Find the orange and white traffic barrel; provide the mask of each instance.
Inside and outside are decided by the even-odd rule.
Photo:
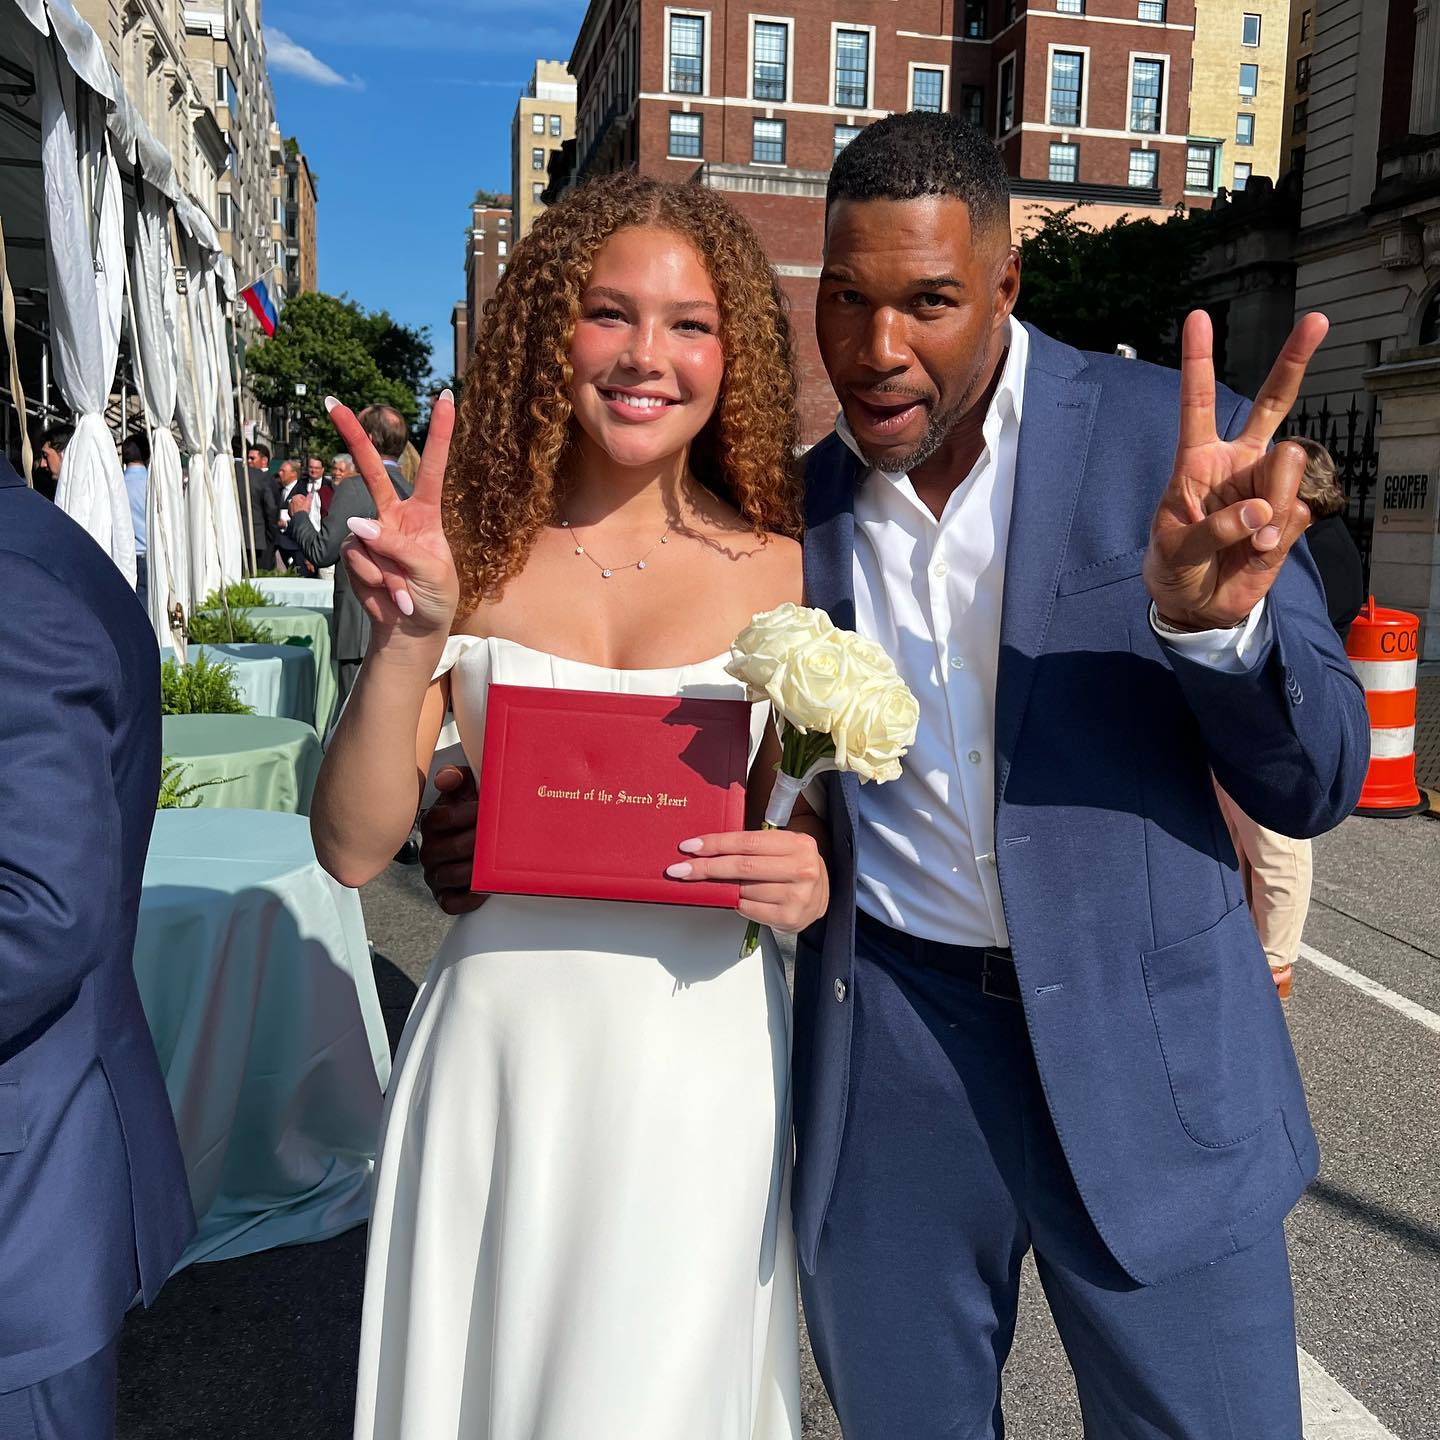
[[[1371,758],[1356,814],[1385,818],[1401,818],[1427,810],[1429,802],[1421,795],[1415,780],[1415,729],[1417,702],[1418,617],[1410,613],[1376,606],[1371,595],[1349,631],[1345,649],[1355,672],[1365,690],[1371,728]]]

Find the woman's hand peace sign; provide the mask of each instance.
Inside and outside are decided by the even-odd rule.
[[[1321,314],[1306,314],[1294,327],[1269,374],[1239,436],[1227,441],[1217,435],[1211,320],[1202,310],[1189,314],[1183,330],[1179,438],[1172,478],[1155,516],[1144,566],[1145,581],[1161,619],[1176,627],[1193,630],[1227,628],[1242,622],[1267,594],[1292,546],[1310,524],[1310,509],[1297,497],[1305,459],[1300,447],[1285,443],[1266,449],[1295,402],[1308,363],[1328,332],[1328,320]]]
[[[377,518],[353,516],[346,521],[353,535],[340,550],[357,596],[381,639],[396,631],[426,638],[448,635],[458,602],[458,579],[442,525],[441,506],[445,471],[454,423],[454,400],[447,388],[434,403],[429,430],[412,496],[401,501],[382,461],[353,411],[328,396],[325,402],[332,421],[348,447],[372,499]]]

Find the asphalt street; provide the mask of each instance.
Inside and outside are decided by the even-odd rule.
[[[1305,939],[1314,956],[1297,966],[1295,994],[1287,1008],[1324,1156],[1322,1176],[1289,1222],[1307,1400],[1306,1440],[1440,1440],[1440,820],[1375,821],[1356,818],[1316,845],[1316,891]],[[192,1269],[170,1282],[153,1311],[129,1318],[122,1346],[119,1440],[339,1440],[349,1434],[364,1247],[363,1230],[330,1241]],[[393,866],[362,893],[392,1045],[447,921],[430,904],[417,870]],[[1009,1433],[1021,1440],[1082,1440],[1070,1372],[1032,1272],[1028,1272],[1016,1345],[1004,1377]],[[838,1440],[840,1430],[806,1352],[804,1411],[806,1440]],[[1355,975],[1377,983],[1388,1001],[1358,986]]]

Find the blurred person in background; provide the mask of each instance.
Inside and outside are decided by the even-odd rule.
[[[1366,599],[1362,559],[1345,519],[1347,497],[1339,482],[1336,463],[1328,449],[1317,441],[1304,437],[1294,440],[1306,453],[1306,463],[1299,492],[1314,517],[1304,538],[1319,571],[1331,622],[1343,641]]]
[[[142,607],[147,606],[148,596],[147,563],[147,501],[149,478],[150,447],[148,439],[143,432],[136,431],[126,437],[120,450],[134,533],[137,572],[136,593]]]
[[[275,568],[280,537],[279,512],[279,495],[275,481],[269,472],[271,453],[267,446],[257,443],[250,446],[247,452],[247,470],[250,504],[252,570],[271,570]]]
[[[40,453],[40,461],[35,479],[35,488],[49,500],[55,499],[62,466],[64,452],[74,434],[73,426],[62,423],[52,425],[43,432]]]

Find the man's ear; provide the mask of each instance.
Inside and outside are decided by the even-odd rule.
[[[1020,289],[1022,263],[1019,247],[1008,243],[996,269],[995,290],[994,324],[996,328],[1010,318],[1017,301]]]

